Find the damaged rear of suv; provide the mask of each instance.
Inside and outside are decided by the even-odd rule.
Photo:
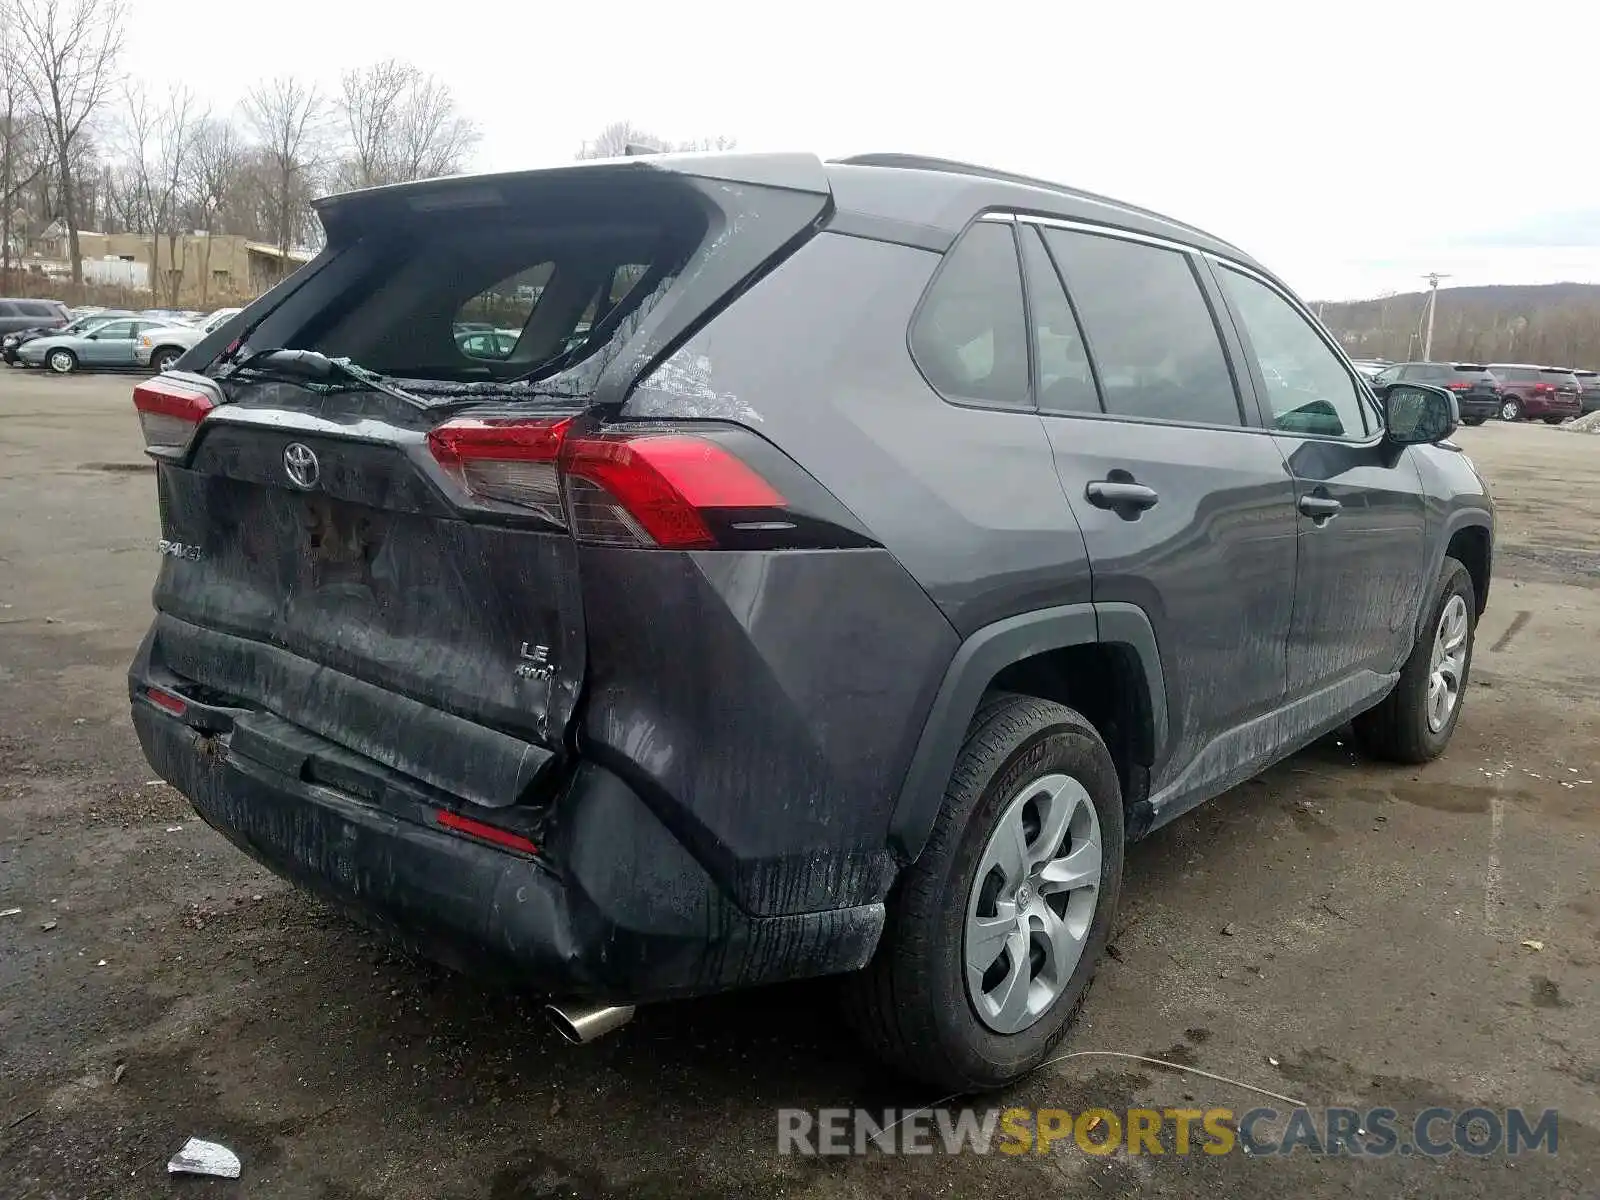
[[[856,968],[867,961],[882,923],[888,849],[867,852],[836,797],[889,789],[897,751],[818,724],[817,703],[857,722],[915,705],[927,684],[899,668],[952,636],[924,595],[842,506],[781,452],[737,424],[622,420],[618,411],[643,372],[822,217],[829,193],[816,159],[745,159],[736,178],[631,163],[360,193],[323,204],[327,251],[134,395],[159,476],[164,555],[154,597],[158,615],[131,671],[135,722],[148,756],[214,826],[264,863],[438,958],[471,969],[500,967],[555,994],[645,1000]],[[845,589],[877,602],[844,645],[806,646],[801,630]],[[691,372],[669,364],[651,384],[704,407]],[[457,336],[464,322],[518,329],[514,344],[486,345]],[[747,740],[762,751],[733,757],[720,748]],[[797,655],[816,678],[796,689]],[[858,688],[861,659],[879,682]]]
[[[133,394],[157,477],[163,534],[153,623],[129,672],[133,722],[148,759],[214,827],[256,859],[421,953],[544,993],[579,1040],[622,1021],[634,1004],[806,977],[845,974],[853,1023],[899,1068],[955,1089],[998,1086],[1044,1061],[1082,1003],[1116,914],[1124,845],[1354,716],[1363,745],[1401,762],[1434,758],[1451,738],[1489,577],[1491,506],[1471,462],[1445,441],[1458,416],[1448,392],[1399,384],[1373,392],[1283,287],[1233,247],[1155,214],[1037,181],[928,160],[733,154],[654,157],[374,189],[320,202],[326,250]]]

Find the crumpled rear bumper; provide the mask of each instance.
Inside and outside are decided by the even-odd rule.
[[[570,772],[537,827],[534,854],[507,849],[452,832],[438,823],[441,800],[427,788],[372,763],[368,771],[347,752],[270,714],[241,718],[233,729],[199,728],[151,702],[144,650],[129,676],[133,721],[144,752],[157,773],[188,797],[201,817],[254,859],[416,952],[467,972],[503,976],[540,994],[631,1002],[693,995],[858,969],[872,956],[885,918],[882,903],[775,917],[750,917],[726,898],[697,861],[621,778],[589,762]],[[484,817],[503,822],[503,809]]]

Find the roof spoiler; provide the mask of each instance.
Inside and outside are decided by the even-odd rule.
[[[636,153],[631,146],[625,156],[525,171],[448,177],[358,190],[319,198],[312,203],[332,244],[352,241],[375,224],[441,211],[492,210],[507,207],[518,194],[524,196],[547,185],[556,189],[612,184],[621,187],[651,186],[665,176],[681,176],[830,196],[830,182],[820,158],[810,153]]]

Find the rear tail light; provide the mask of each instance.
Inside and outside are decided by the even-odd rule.
[[[466,492],[477,498],[530,510],[557,524],[565,524],[558,460],[562,442],[572,418],[532,421],[459,419],[437,427],[427,437],[432,455]]]
[[[715,547],[717,541],[705,519],[709,510],[745,509],[782,510],[786,501],[773,487],[729,451],[707,440],[680,434],[604,435],[568,439],[562,448],[561,465],[567,480],[572,529],[580,540],[598,544],[686,549]]]
[[[191,442],[200,423],[215,405],[211,397],[202,389],[163,377],[144,382],[135,387],[133,398],[140,420],[147,451],[153,454],[168,456],[182,453]]]
[[[1540,383],[1535,385],[1533,390],[1535,394],[1553,394],[1556,390],[1553,385],[1546,383]]]
[[[574,433],[571,418],[532,421],[463,419],[447,422],[428,434],[429,449],[443,468],[475,499],[521,508],[570,529],[579,540],[590,544],[678,549],[714,548],[719,545],[716,517],[737,510],[747,528],[762,525],[762,518],[783,518],[787,500],[775,487],[727,448],[710,439],[680,432]],[[793,530],[792,521],[771,520],[773,529]]]

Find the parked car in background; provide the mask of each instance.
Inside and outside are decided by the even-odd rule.
[[[62,334],[86,333],[100,324],[119,316],[131,316],[132,314],[110,310],[96,310],[89,315],[78,317],[65,326],[41,326],[9,333],[0,338],[0,357],[7,365],[16,366],[25,365],[20,358],[18,352],[21,345],[41,337]]]
[[[1372,379],[1391,365],[1388,360],[1372,360],[1358,359],[1352,360],[1352,364],[1365,378]]]
[[[1600,372],[1589,370],[1575,370],[1573,373],[1580,387],[1580,407],[1584,414],[1600,410]]]
[[[27,365],[45,365],[56,374],[70,374],[81,367],[93,369],[131,369],[139,365],[136,355],[140,335],[145,331],[165,328],[160,322],[140,317],[111,319],[80,333],[57,333],[35,339],[18,346],[18,358]]]
[[[1482,364],[1426,362],[1411,362],[1387,365],[1375,378],[1374,383],[1379,386],[1395,382],[1423,383],[1449,389],[1455,397],[1462,423],[1475,426],[1498,415],[1502,398],[1495,376]]]
[[[325,262],[259,302],[247,343],[226,348],[227,329],[132,394],[162,501],[154,621],[128,672],[131,719],[149,763],[217,830],[272,869],[445,961],[502,970],[552,999],[557,1026],[577,1041],[625,1023],[637,1003],[847,973],[848,1012],[870,1047],[946,1094],[1005,1086],[1055,1055],[1115,929],[1125,846],[1347,722],[1374,757],[1419,765],[1443,753],[1466,702],[1474,629],[1491,589],[1493,503],[1471,460],[1450,442],[1458,411],[1446,390],[1402,381],[1373,391],[1289,288],[1239,250],[1177,221],[1044,182],[926,158],[739,153],[602,163],[366,190],[320,201]],[[541,268],[551,278],[509,362],[466,357],[451,324],[508,280]],[[586,324],[584,291],[636,280]]]
[[[170,324],[142,331],[135,349],[135,361],[138,366],[148,366],[157,371],[167,370],[182,354],[242,310],[238,308],[223,308],[205,316],[193,324]]]
[[[12,332],[39,327],[63,327],[72,320],[72,314],[63,303],[56,301],[21,298],[17,299],[0,299],[0,336]]]
[[[1509,421],[1536,419],[1553,425],[1582,413],[1579,383],[1570,370],[1530,364],[1488,364],[1488,368],[1495,377],[1501,390],[1500,418]]]

